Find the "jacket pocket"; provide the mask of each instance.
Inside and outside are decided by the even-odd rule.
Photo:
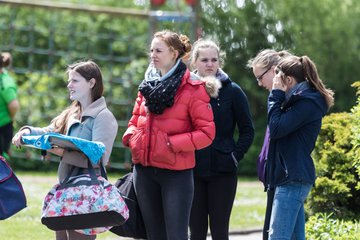
[[[156,138],[152,141],[153,143],[152,152],[150,161],[161,163],[168,165],[174,165],[176,161],[176,154],[172,151],[169,140],[167,134],[161,131],[157,131]]]
[[[133,163],[139,163],[143,161],[144,149],[142,146],[143,146],[143,141],[144,135],[142,130],[139,129],[138,128],[130,138],[129,141],[129,147],[131,151]]]
[[[279,152],[278,151],[277,155],[275,167],[275,174],[274,176],[275,180],[275,184],[281,183],[281,182],[285,181],[288,177],[288,171],[285,160]]]
[[[220,150],[212,148],[211,151],[211,167],[212,171],[217,172],[233,172],[237,171],[238,162],[233,151],[228,151]]]

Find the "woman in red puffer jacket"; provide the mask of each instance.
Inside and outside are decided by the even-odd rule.
[[[193,177],[193,168],[195,164],[195,151],[210,145],[215,135],[215,129],[212,110],[209,103],[210,99],[202,81],[197,80],[197,76],[191,74],[182,60],[185,54],[191,51],[191,45],[189,40],[186,36],[167,31],[162,31],[155,34],[151,44],[150,53],[151,62],[145,74],[145,78],[139,86],[139,91],[128,127],[123,136],[123,144],[130,148],[134,165],[134,183],[140,207],[144,220],[147,233],[147,239],[162,240],[178,239],[183,240],[188,239],[188,227],[194,188]]]

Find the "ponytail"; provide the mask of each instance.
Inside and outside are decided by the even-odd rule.
[[[316,66],[311,60],[308,56],[303,56],[299,59],[303,67],[303,71],[305,80],[309,82],[310,85],[319,91],[321,95],[325,98],[328,108],[329,110],[334,104],[334,92],[330,89],[326,88],[319,76],[317,70]]]
[[[328,109],[330,109],[334,104],[334,92],[330,89],[326,88],[319,76],[317,70],[316,66],[311,60],[308,56],[296,57],[298,56],[290,56],[286,57],[279,62],[278,67],[281,71],[285,73],[286,76],[291,76],[295,78],[298,83],[305,81],[307,81],[311,87],[315,88],[325,99]]]

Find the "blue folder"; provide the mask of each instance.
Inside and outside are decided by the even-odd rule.
[[[56,133],[48,133],[41,135],[23,135],[22,139],[24,146],[31,147],[43,150],[48,150],[55,146],[63,148],[67,150],[74,150],[83,152],[90,160],[94,164],[99,164],[99,160],[105,151],[105,146],[102,142],[91,141],[75,137],[65,135]]]

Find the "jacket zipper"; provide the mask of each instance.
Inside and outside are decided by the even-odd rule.
[[[145,133],[147,138],[146,141],[146,146],[145,161],[145,166],[148,166],[149,164],[150,155],[151,137],[151,130],[152,118],[151,113],[150,113],[147,108],[147,116],[146,116],[148,120],[147,123],[146,133]]]
[[[238,167],[238,160],[237,162],[235,155],[234,157],[234,152],[231,152],[231,156],[236,167]]]

